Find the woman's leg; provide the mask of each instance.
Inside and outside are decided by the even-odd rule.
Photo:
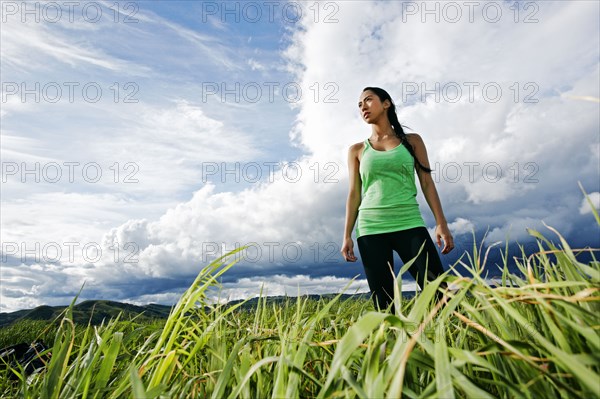
[[[375,308],[381,310],[385,310],[393,300],[394,295],[393,270],[393,249],[389,237],[389,233],[377,234],[361,236],[357,239],[357,243],[374,303]],[[390,271],[390,264],[392,269]]]
[[[444,272],[443,266],[436,247],[427,230],[425,227],[418,227],[391,233],[393,234],[392,241],[393,248],[397,252],[404,263],[408,262],[416,256],[421,246],[425,243],[424,247],[418,257],[408,270],[415,280],[421,289],[423,289],[426,281],[430,281],[435,279]],[[437,300],[441,299],[441,295],[439,292],[435,295]]]

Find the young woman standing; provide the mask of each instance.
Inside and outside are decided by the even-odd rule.
[[[444,242],[442,253],[447,254],[454,248],[453,239],[447,225],[438,194],[431,176],[425,144],[419,134],[405,134],[397,118],[395,106],[389,94],[381,88],[367,87],[362,92],[358,103],[363,119],[373,127],[369,139],[351,146],[348,155],[349,178],[350,184],[346,207],[345,230],[341,252],[346,261],[355,262],[354,247],[351,235],[356,222],[356,237],[365,272],[376,308],[387,309],[393,302],[393,251],[397,252],[404,263],[414,258],[424,243],[424,249],[408,270],[422,289],[426,280],[432,280],[444,272],[439,256],[425,225],[416,200],[415,169],[423,193],[436,221],[435,235],[438,247]]]

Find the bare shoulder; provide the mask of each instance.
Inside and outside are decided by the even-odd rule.
[[[417,133],[407,133],[406,136],[411,143],[423,143],[423,140],[421,136]]]
[[[349,151],[354,152],[359,151],[363,149],[365,144],[364,143],[363,141],[356,143],[351,145],[349,149]]]
[[[364,142],[359,142],[350,146],[348,151],[349,155],[350,156],[359,158],[363,150],[365,145]]]
[[[425,148],[425,144],[421,136],[417,133],[407,133],[406,136],[408,140],[409,144],[411,144],[415,149],[416,150],[424,149]]]

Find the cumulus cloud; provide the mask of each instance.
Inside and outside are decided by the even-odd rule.
[[[58,301],[86,280],[87,296],[118,298],[132,302],[171,301],[191,282],[201,266],[235,247],[249,245],[242,259],[223,279],[227,299],[257,294],[263,283],[271,294],[319,293],[339,289],[362,271],[361,263],[344,263],[339,253],[348,183],[346,160],[348,146],[369,136],[371,128],[362,121],[356,105],[363,86],[385,87],[395,99],[400,121],[423,137],[450,229],[458,240],[467,243],[474,229],[478,240],[487,232],[485,243],[528,240],[527,227],[544,231],[542,220],[569,238],[591,225],[576,180],[598,199],[598,136],[597,103],[580,97],[599,98],[597,17],[599,5],[593,2],[557,2],[540,3],[537,24],[515,23],[508,3],[499,3],[506,17],[496,24],[477,17],[475,21],[421,23],[421,15],[406,15],[400,2],[337,2],[336,24],[304,17],[293,30],[276,69],[256,51],[244,48],[240,54],[254,54],[251,61],[243,61],[224,49],[211,61],[213,70],[242,71],[249,68],[270,82],[269,72],[285,70],[303,93],[298,103],[255,104],[201,99],[198,82],[207,82],[199,55],[181,67],[182,75],[168,80],[166,91],[146,81],[153,95],[133,107],[102,105],[104,115],[82,120],[68,132],[75,141],[65,144],[67,154],[85,153],[83,158],[134,160],[139,166],[140,183],[125,188],[99,184],[82,190],[85,194],[49,193],[44,184],[31,189],[39,197],[10,196],[6,206],[43,222],[26,224],[18,216],[2,222],[15,240],[47,240],[80,235],[99,243],[103,256],[92,260],[81,255],[75,263],[22,265],[16,252],[3,270],[2,305],[5,310]],[[158,76],[191,48],[206,52],[214,40],[150,14],[146,19],[190,44],[171,51],[163,40],[164,63],[144,57],[135,60]],[[32,142],[51,143],[61,125],[50,131],[37,127],[29,137],[26,123],[9,124],[12,139],[7,149],[15,161],[42,154],[30,148]],[[254,183],[219,170],[212,181],[205,181],[204,165],[223,162],[269,164],[268,172]],[[417,196],[428,227],[436,224],[422,194]],[[16,104],[6,115],[12,119],[31,111]],[[64,160],[66,154],[54,149],[51,159]],[[91,137],[96,145],[80,146],[76,142]],[[456,102],[451,95],[457,87],[463,90]],[[11,188],[22,194],[24,189],[13,181]],[[492,95],[498,86],[503,91],[497,100]],[[141,25],[133,37],[145,36]],[[210,81],[226,79],[222,73]],[[114,248],[122,249],[116,261]],[[568,33],[556,26],[570,26]],[[235,75],[238,81],[253,79]],[[61,229],[48,228],[50,222]]]
[[[464,234],[472,232],[475,226],[474,225],[470,220],[460,217],[459,217],[454,221],[448,225],[449,229],[456,235]]]
[[[357,279],[353,280],[346,278],[341,278],[333,276],[329,276],[318,278],[312,278],[306,275],[287,276],[281,275],[274,275],[267,278],[243,278],[234,282],[223,284],[219,291],[213,291],[211,297],[212,301],[221,301],[225,302],[235,300],[258,297],[259,296],[286,296],[309,295],[319,295],[344,292],[346,294],[352,294],[369,292],[367,281],[363,279]],[[414,284],[404,286],[403,289],[408,290],[412,287],[414,290]]]
[[[582,199],[581,205],[579,209],[580,214],[583,214],[592,213],[592,205],[591,207],[590,202],[592,203],[597,212],[600,208],[600,192],[592,192],[594,193],[589,193],[588,196],[589,200],[586,198]]]

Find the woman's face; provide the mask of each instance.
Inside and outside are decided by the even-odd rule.
[[[382,103],[378,96],[373,92],[369,90],[365,90],[360,96],[358,104],[363,120],[370,124],[376,123],[381,117],[387,118],[387,110],[389,106],[389,102],[387,100]]]

